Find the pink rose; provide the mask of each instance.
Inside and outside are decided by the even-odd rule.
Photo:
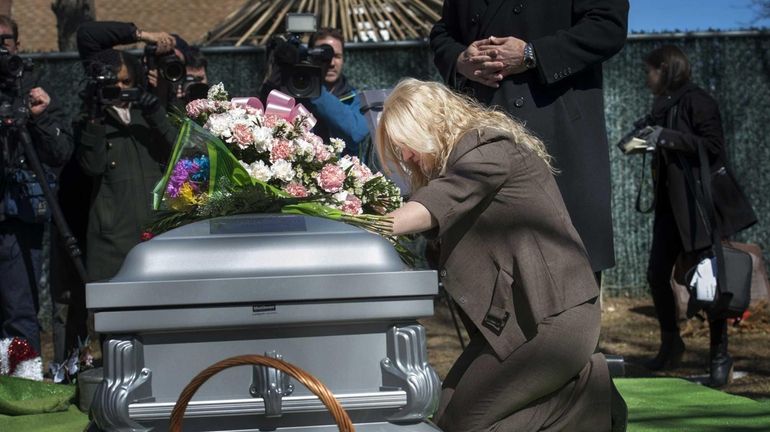
[[[333,193],[340,191],[345,179],[345,174],[341,167],[333,164],[326,164],[321,170],[318,176],[318,182],[320,187],[326,192]]]
[[[308,196],[308,190],[302,185],[296,182],[292,182],[285,186],[284,190],[290,194],[295,197],[300,197],[300,198]]]
[[[252,144],[252,135],[251,130],[246,124],[236,123],[232,128],[232,137],[234,141],[241,149],[245,149],[248,145]]]
[[[356,215],[362,213],[362,202],[359,198],[352,194],[348,194],[345,201],[341,206],[341,210],[346,213]]]
[[[279,140],[275,143],[270,151],[270,158],[271,162],[275,162],[277,160],[291,160],[294,153],[293,148],[290,142],[282,139],[283,140]]]

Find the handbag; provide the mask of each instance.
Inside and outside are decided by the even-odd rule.
[[[716,212],[712,196],[711,178],[707,155],[701,145],[697,146],[700,165],[700,189],[690,173],[686,177],[695,196],[697,209],[706,219],[706,227],[710,234],[712,246],[701,253],[696,264],[690,266],[685,277],[690,295],[688,306],[688,316],[691,316],[703,309],[711,316],[717,318],[740,318],[749,306],[751,298],[752,264],[751,255],[739,249],[723,244],[720,227],[717,221]]]
[[[710,315],[720,318],[734,318],[741,317],[746,309],[748,309],[751,299],[752,261],[751,255],[744,251],[720,243],[723,260],[721,264],[717,261],[717,255],[708,254],[701,260],[687,271],[685,278],[690,296],[687,315],[691,316],[701,310],[706,310]],[[724,280],[720,286],[720,272],[724,273]]]

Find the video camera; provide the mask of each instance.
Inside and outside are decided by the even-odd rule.
[[[143,92],[138,88],[131,88],[123,89],[117,85],[117,76],[109,65],[99,62],[93,62],[89,65],[88,72],[88,82],[87,87],[100,105],[115,105],[124,102],[134,102],[138,100]]]
[[[157,44],[147,44],[144,49],[144,53],[148,69],[158,69],[160,77],[171,82],[177,82],[182,80],[186,75],[186,68],[184,63],[173,51],[169,53],[157,55]]]
[[[181,88],[184,98],[187,102],[198,99],[203,99],[207,98],[208,92],[210,86],[207,84],[202,82],[203,78],[199,76],[185,75],[184,79],[181,83]]]
[[[0,89],[5,90],[16,87],[25,71],[31,71],[33,67],[31,60],[23,60],[20,56],[9,53],[11,52],[6,47],[2,45],[5,39],[12,36],[0,36]]]
[[[296,98],[314,98],[320,95],[324,77],[334,55],[332,47],[326,44],[317,47],[311,48],[301,43],[301,35],[316,32],[316,18],[314,14],[302,13],[289,13],[286,18],[286,33],[274,36],[267,45],[267,52],[272,71],[275,75],[271,76],[271,84],[280,90]]]

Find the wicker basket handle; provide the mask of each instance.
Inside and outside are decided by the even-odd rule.
[[[172,411],[169,426],[170,432],[180,432],[185,410],[193,396],[201,385],[218,372],[231,367],[246,365],[262,365],[283,371],[288,374],[308,388],[312,393],[319,397],[332,416],[341,432],[354,432],[355,428],[346,412],[341,406],[332,393],[322,382],[307,372],[285,361],[260,355],[241,355],[222,360],[208,367],[191,380],[183,390]]]

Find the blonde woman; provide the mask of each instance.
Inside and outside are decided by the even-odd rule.
[[[444,286],[458,306],[472,340],[446,376],[436,422],[445,431],[596,431],[625,430],[625,405],[611,383],[604,357],[594,353],[600,329],[599,291],[585,251],[567,213],[543,145],[520,124],[500,112],[485,108],[437,83],[406,79],[397,85],[385,103],[377,132],[377,147],[384,166],[395,166],[411,183],[413,193],[408,203],[392,213],[394,234],[423,232],[440,240],[439,273]]]

